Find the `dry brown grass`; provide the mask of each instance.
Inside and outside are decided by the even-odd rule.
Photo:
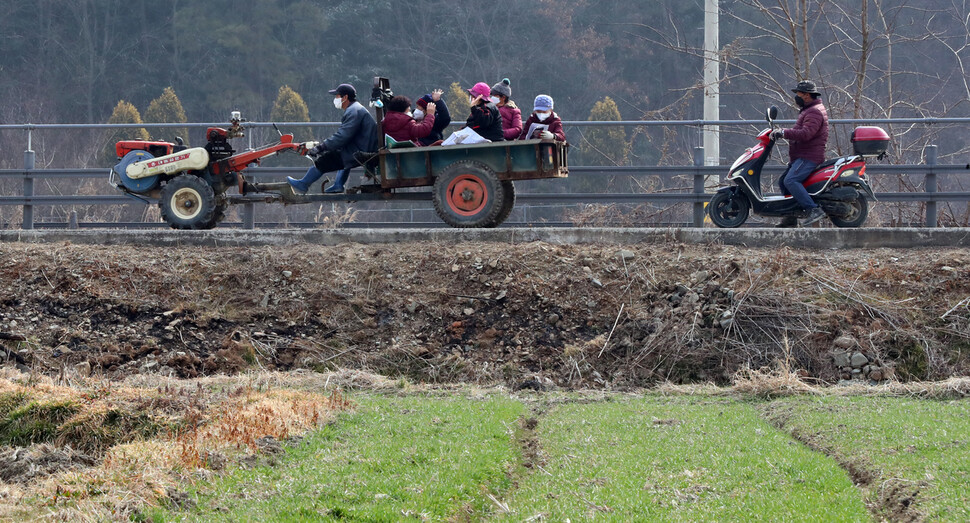
[[[319,225],[319,228],[326,229],[337,229],[342,227],[346,224],[355,222],[357,219],[358,211],[351,208],[346,208],[340,211],[334,207],[327,211],[325,204],[321,204],[313,217],[313,221]]]
[[[21,393],[38,402],[70,401],[79,408],[78,412],[67,422],[56,442],[67,453],[80,442],[89,449],[96,449],[85,440],[103,433],[104,412],[119,411],[153,420],[166,428],[151,437],[123,437],[120,443],[100,450],[96,455],[103,458],[97,466],[57,473],[35,482],[0,486],[0,519],[47,519],[87,521],[130,518],[141,507],[163,503],[188,482],[211,476],[235,458],[255,453],[328,422],[335,412],[351,407],[335,386],[328,395],[322,395],[319,381],[308,376],[290,378],[277,374],[209,378],[203,380],[181,381],[141,377],[120,384],[82,378],[65,385],[50,378],[25,376],[9,371],[0,371],[0,394]],[[286,388],[295,385],[310,385],[311,390]]]
[[[884,385],[872,386],[862,383],[854,384],[849,386],[831,387],[825,389],[826,393],[838,395],[876,395],[880,396],[909,397],[924,399],[960,399],[970,397],[970,378],[961,377],[935,382],[891,382]]]
[[[811,394],[819,394],[819,389],[803,380],[798,374],[782,368],[775,369],[765,368],[755,370],[747,368],[737,371],[731,390],[744,395],[766,398],[771,398],[794,395]]]

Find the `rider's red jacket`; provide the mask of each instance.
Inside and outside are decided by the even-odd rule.
[[[789,148],[790,160],[803,159],[818,164],[824,161],[825,151],[828,135],[828,123],[827,112],[821,100],[817,98],[808,103],[801,111],[794,127],[784,130],[784,138],[789,141]]]

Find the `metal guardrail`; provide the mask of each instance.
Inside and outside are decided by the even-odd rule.
[[[107,169],[35,169],[35,158],[31,146],[31,131],[42,129],[176,128],[221,126],[225,124],[179,123],[175,124],[2,124],[0,130],[18,129],[27,131],[27,149],[24,154],[24,169],[0,170],[0,179],[22,179],[23,192],[19,195],[0,195],[0,206],[23,206],[22,229],[34,228],[33,211],[35,206],[89,205],[114,205],[136,203],[136,199],[123,195],[35,195],[33,181],[41,179],[67,179],[107,177]],[[705,191],[705,178],[724,174],[727,166],[703,166],[703,148],[694,148],[694,166],[628,166],[608,167],[570,166],[570,176],[598,176],[624,174],[629,175],[691,176],[693,182],[691,191],[652,193],[517,193],[516,202],[533,203],[693,203],[692,226],[702,227],[704,219],[704,204],[712,195]],[[937,146],[931,145],[924,149],[925,164],[893,165],[868,164],[867,173],[875,175],[904,174],[924,175],[924,192],[876,193],[878,200],[892,202],[926,202],[925,227],[938,226],[937,201],[970,201],[970,192],[938,192],[937,174],[965,173],[969,167],[965,164],[937,164]],[[678,120],[672,121],[564,121],[566,126],[641,126],[764,125],[764,121],[732,120],[707,121],[703,120]],[[856,119],[830,120],[830,124],[970,124],[970,118],[912,118],[908,119]],[[288,176],[302,176],[304,168],[252,168],[246,173],[262,180],[281,180]],[[337,127],[339,122],[288,122],[277,125],[289,127]],[[243,228],[255,228],[253,203],[243,205]],[[243,122],[246,128],[269,128],[273,123]],[[765,166],[765,173],[781,175],[785,166]],[[252,133],[246,133],[249,137],[252,148]],[[783,124],[795,121],[776,121]]]
[[[536,204],[549,203],[570,203],[574,204],[603,203],[694,203],[693,226],[702,226],[704,218],[704,203],[710,200],[711,194],[704,191],[704,181],[707,176],[721,176],[726,171],[724,166],[593,167],[579,166],[570,168],[570,176],[603,176],[621,174],[631,175],[692,176],[694,189],[690,192],[640,193],[517,193],[516,202]],[[42,179],[61,179],[108,178],[106,169],[26,169],[22,170],[0,170],[0,179],[22,179],[23,194],[18,195],[0,195],[0,206],[23,206],[22,229],[34,228],[33,211],[34,206],[86,205],[113,205],[139,203],[136,199],[120,194],[116,195],[34,195],[34,181]],[[866,171],[871,175],[906,174],[923,174],[925,192],[882,192],[875,194],[880,201],[895,202],[926,202],[925,227],[937,227],[937,202],[952,201],[970,201],[970,192],[937,192],[937,174],[967,173],[967,165],[942,165],[929,162],[921,165],[889,165],[869,164]],[[305,170],[301,168],[253,168],[246,172],[259,180],[281,180],[288,176],[301,176]],[[249,228],[255,227],[252,204],[243,204],[243,226]],[[765,167],[765,173],[780,175],[784,169],[783,165]],[[934,160],[934,155],[928,151],[927,160]],[[701,153],[695,158],[704,158]]]

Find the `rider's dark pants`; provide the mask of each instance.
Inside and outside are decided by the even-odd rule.
[[[817,206],[805,188],[802,184],[809,176],[818,164],[802,159],[794,159],[788,166],[788,168],[779,180],[779,186],[783,194],[792,196],[801,206],[804,210],[809,210]]]

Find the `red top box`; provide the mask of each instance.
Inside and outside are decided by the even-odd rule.
[[[866,156],[871,155],[883,155],[888,149],[890,138],[886,131],[879,127],[871,126],[859,126],[853,131],[851,139],[853,146],[854,154]]]

